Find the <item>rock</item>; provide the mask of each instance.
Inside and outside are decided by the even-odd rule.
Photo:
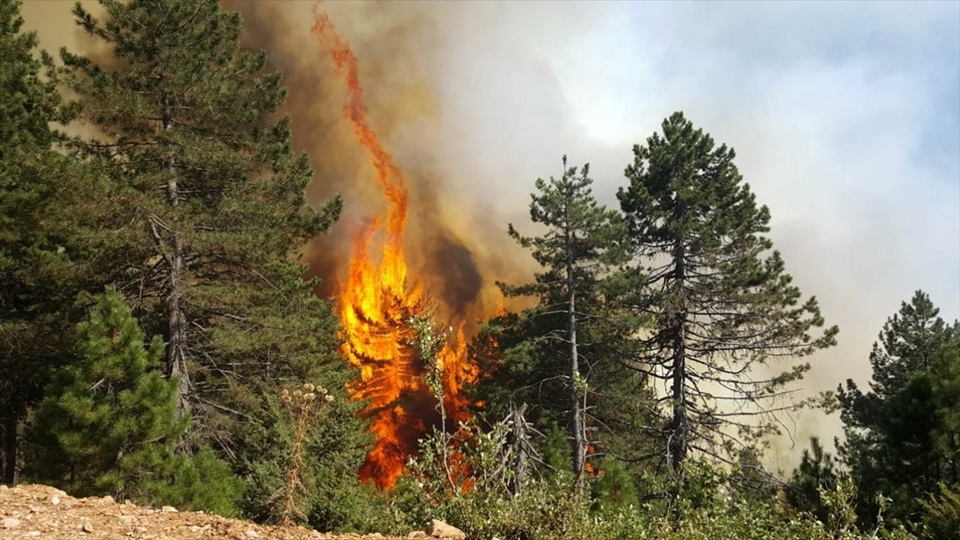
[[[28,532],[23,536],[30,537],[39,537],[42,533],[38,530],[33,530]]]
[[[56,506],[60,504],[61,502],[61,498],[56,495],[55,495],[51,497],[50,501],[52,505]]]
[[[464,532],[442,521],[434,519],[427,528],[426,532],[432,537],[445,540],[465,540],[466,536]]]
[[[164,506],[161,508],[161,512],[166,513],[177,513],[178,511],[175,507],[169,506]]]
[[[103,504],[114,504],[115,502],[114,498],[112,496],[108,495],[103,497],[102,497],[99,502]]]
[[[8,517],[3,519],[0,523],[0,528],[7,529],[12,529],[20,527],[20,520],[16,518],[12,517]]]
[[[89,522],[84,522],[81,527],[81,530],[86,533],[92,533],[94,529],[93,528],[92,524]]]
[[[412,539],[419,539],[428,538],[428,536],[425,532],[421,531],[410,531],[412,532],[408,533],[407,538]]]
[[[259,538],[259,535],[260,536],[258,532],[252,529],[246,531],[245,536],[248,538]]]
[[[137,520],[136,516],[124,515],[120,516],[119,515],[119,520],[122,524],[127,525],[131,525],[137,521]]]

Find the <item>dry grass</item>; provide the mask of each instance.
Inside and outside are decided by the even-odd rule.
[[[292,444],[289,461],[286,469],[284,486],[275,498],[275,514],[281,524],[294,524],[297,520],[307,521],[302,507],[309,493],[305,480],[307,465],[303,451],[307,436],[311,429],[318,425],[321,420],[323,411],[333,402],[334,398],[325,388],[308,383],[292,391],[285,389],[281,395],[281,403],[287,415],[292,437]]]

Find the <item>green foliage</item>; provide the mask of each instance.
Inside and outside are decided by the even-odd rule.
[[[69,310],[78,288],[77,280],[84,268],[75,258],[81,251],[76,230],[89,212],[90,176],[71,159],[55,152],[52,145],[58,137],[48,124],[69,118],[69,109],[62,107],[55,85],[40,78],[41,63],[35,58],[37,39],[34,33],[23,32],[18,1],[2,0],[0,4],[0,284],[0,366],[0,443],[3,482],[16,483],[22,444],[20,437],[28,410],[39,402],[51,374],[67,355],[70,348],[70,324],[79,318]]]
[[[768,501],[774,497],[781,482],[763,467],[761,460],[762,455],[757,448],[750,447],[740,449],[738,459],[731,472],[729,481],[734,497],[738,500],[757,500]]]
[[[597,203],[592,193],[588,166],[568,168],[565,156],[563,177],[536,180],[536,192],[531,196],[530,213],[531,221],[544,227],[540,236],[523,236],[510,224],[509,231],[512,238],[529,251],[542,268],[532,283],[516,286],[500,284],[505,296],[533,296],[539,301],[537,305],[518,314],[509,314],[490,321],[478,340],[481,344],[492,340],[499,345],[490,358],[478,355],[490,377],[479,390],[479,398],[487,404],[489,413],[499,420],[514,404],[529,403],[531,422],[543,432],[554,426],[566,426],[568,430],[569,460],[574,471],[584,468],[585,458],[598,452],[591,434],[600,426],[611,425],[625,402],[633,402],[643,381],[615,375],[617,356],[633,321],[626,322],[610,300],[612,294],[606,289],[604,280],[614,266],[623,261],[624,253],[621,244],[625,231],[619,215]]]
[[[916,527],[921,518],[921,501],[934,495],[940,482],[953,483],[960,481],[960,433],[957,429],[957,412],[960,408],[960,397],[957,366],[960,362],[960,333],[940,319],[938,310],[924,292],[918,290],[909,303],[903,302],[899,311],[886,322],[870,355],[873,373],[869,391],[863,392],[851,379],[838,389],[837,398],[840,405],[846,440],[840,447],[842,456],[859,488],[858,511],[861,522],[868,526],[874,524],[880,497],[888,497],[894,501],[888,512],[891,519],[897,519]]]
[[[652,317],[650,331],[641,332],[631,366],[667,386],[662,419],[646,427],[646,433],[659,440],[663,449],[654,456],[668,456],[671,469],[676,475],[691,450],[730,462],[738,447],[775,430],[775,413],[792,406],[784,401],[790,394],[789,384],[797,381],[810,366],[801,363],[777,375],[768,375],[772,359],[803,356],[835,343],[836,326],[816,335],[812,332],[824,324],[815,297],[803,301],[780,256],[767,236],[770,215],[767,208],[758,204],[733,162],[736,153],[725,145],[716,146],[712,138],[678,112],[663,121],[662,131],[648,138],[645,146],[634,146],[634,161],[625,171],[630,183],[617,194],[627,219],[640,276],[635,268],[622,278],[634,284],[634,294],[623,299],[635,311]]]
[[[104,1],[101,19],[77,4],[73,11],[80,27],[113,55],[87,58],[65,50],[55,77],[78,97],[81,118],[96,128],[100,136],[70,139],[70,150],[104,178],[95,197],[104,208],[98,228],[111,233],[90,238],[86,258],[101,284],[114,283],[133,305],[142,327],[164,339],[163,370],[168,379],[178,378],[177,413],[193,419],[177,450],[189,454],[208,447],[230,463],[234,475],[246,483],[240,506],[246,514],[266,520],[275,484],[268,477],[283,478],[284,453],[289,449],[274,397],[289,381],[323,381],[328,387],[341,389],[354,373],[338,354],[338,324],[330,303],[315,296],[316,281],[303,279],[302,246],[331,226],[340,211],[339,197],[315,209],[306,202],[305,189],[314,176],[307,157],[292,152],[289,118],[275,116],[286,95],[280,74],[265,71],[266,54],[240,49],[241,20],[238,13],[222,11],[218,3],[199,0]],[[331,426],[311,435],[310,482],[350,490],[367,441],[354,404],[338,405],[331,410]],[[320,493],[314,506],[327,504]]]
[[[923,514],[923,537],[931,540],[946,539],[960,531],[960,483],[952,487],[942,483],[939,487],[939,494],[933,496],[929,499],[921,503]]]
[[[555,479],[533,482],[517,496],[512,498],[495,498],[467,495],[449,506],[446,516],[451,522],[466,532],[468,537],[543,540],[560,538],[574,540],[597,538],[589,512],[590,504],[587,495],[576,489],[572,477],[563,474]]]
[[[379,495],[357,481],[356,472],[362,463],[370,438],[356,427],[356,416],[363,404],[349,399],[342,390],[347,382],[346,378],[334,378],[336,371],[323,378],[316,378],[335,398],[324,414],[324,420],[307,431],[303,451],[306,467],[303,483],[311,487],[301,507],[310,525],[319,530],[372,530],[370,525],[379,523],[379,516],[375,515]],[[260,448],[260,453],[247,455],[238,467],[243,471],[246,487],[240,506],[244,515],[259,521],[267,521],[276,518],[274,501],[278,493],[282,494],[294,444],[294,428],[280,403],[280,392],[267,397],[266,409],[247,443],[253,448]]]
[[[168,475],[152,479],[147,486],[154,501],[170,505],[182,510],[201,510],[223,516],[232,517],[239,515],[238,502],[242,495],[245,487],[243,482],[234,476],[229,465],[208,448],[202,448],[193,456],[175,456],[171,458]]]
[[[593,524],[590,515],[590,501],[585,492],[575,489],[572,474],[565,473],[546,479],[532,479],[517,496],[508,494],[507,489],[493,489],[490,484],[477,483],[478,489],[470,490],[450,498],[436,498],[430,495],[431,479],[440,471],[428,465],[437,461],[420,461],[412,466],[413,475],[402,478],[390,500],[390,513],[395,522],[388,528],[398,534],[421,527],[431,519],[441,519],[463,530],[469,538],[540,539],[577,539],[600,538],[592,535]],[[472,477],[494,476],[492,469],[481,470],[473,468],[471,472]],[[478,453],[466,448],[467,460],[476,466]]]
[[[177,438],[186,430],[187,422],[176,420],[175,403],[176,381],[167,381],[159,370],[163,344],[155,337],[145,348],[145,335],[120,294],[111,289],[96,299],[88,319],[78,326],[77,361],[63,371],[36,413],[35,429],[42,444],[34,465],[39,476],[77,495],[92,495],[107,492],[119,500],[130,497],[140,500],[151,500],[148,487],[152,478],[163,475],[170,463]]]
[[[952,334],[934,357],[931,370],[934,411],[936,421],[932,435],[934,450],[941,460],[942,481],[956,485],[960,483],[960,322],[955,322],[952,328]]]
[[[35,32],[22,32],[23,19],[19,14],[21,1],[17,0],[1,0],[0,5],[0,57],[3,61],[0,65],[0,88],[4,97],[0,102],[0,163],[11,164],[10,156],[25,149],[47,149],[55,137],[48,125],[49,121],[57,119],[61,100],[56,88],[52,83],[42,81],[39,76],[40,64],[33,56],[37,45],[37,38]]]
[[[594,511],[609,514],[617,511],[630,509],[639,505],[638,497],[633,476],[623,462],[615,458],[606,457],[598,460],[597,467],[600,472],[598,477],[591,482],[591,498],[594,503]]]
[[[837,475],[832,456],[826,452],[816,437],[812,437],[810,442],[812,447],[808,450],[804,450],[800,465],[794,471],[787,487],[787,499],[791,506],[799,511],[810,513],[822,522],[827,522],[827,510],[821,498],[822,490],[830,491],[835,489],[837,485]]]
[[[678,512],[664,512],[661,502],[642,504],[613,504],[575,489],[572,477],[568,472],[533,480],[516,497],[503,491],[472,491],[450,499],[432,500],[418,478],[403,477],[391,497],[391,514],[394,520],[387,529],[399,534],[422,525],[430,518],[442,519],[464,530],[469,538],[497,538],[505,540],[549,539],[566,540],[767,540],[771,538],[793,540],[864,540],[871,539],[910,540],[915,538],[901,528],[879,527],[867,533],[858,532],[853,504],[856,490],[848,479],[822,494],[828,518],[824,523],[809,515],[790,512],[774,498],[736,498],[728,495],[738,489],[729,476],[706,462],[692,460],[686,465],[687,481],[671,505],[676,505]],[[601,478],[592,485],[599,490],[603,483]],[[678,513],[683,516],[679,521],[673,517]]]

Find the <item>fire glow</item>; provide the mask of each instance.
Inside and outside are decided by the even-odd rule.
[[[344,334],[343,354],[350,363],[360,369],[360,376],[348,386],[352,398],[369,402],[362,414],[371,421],[370,429],[376,436],[375,445],[358,472],[361,480],[374,482],[381,489],[391,488],[401,474],[408,458],[416,453],[418,438],[441,423],[436,399],[427,387],[424,375],[427,369],[412,343],[416,336],[409,323],[412,317],[429,313],[429,301],[421,282],[409,277],[404,247],[409,192],[406,179],[389,152],[384,149],[377,132],[368,125],[356,59],[347,42],[339,35],[326,14],[315,9],[313,31],[323,48],[329,51],[338,78],[345,84],[349,97],[342,114],[353,127],[359,144],[368,151],[375,178],[387,203],[385,215],[369,217],[354,239],[348,270],[338,292],[338,311]],[[449,428],[468,418],[468,401],[463,392],[464,385],[476,380],[477,370],[467,357],[463,326],[461,322],[439,356],[438,364],[442,371],[444,404]]]

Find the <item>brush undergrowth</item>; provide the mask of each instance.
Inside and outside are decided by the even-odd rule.
[[[305,506],[311,492],[307,482],[308,464],[304,455],[304,447],[310,430],[316,427],[321,420],[324,411],[335,398],[324,388],[308,383],[292,391],[284,389],[280,397],[280,401],[286,414],[291,433],[291,449],[283,486],[274,497],[274,515],[281,524],[289,524],[308,521]]]

